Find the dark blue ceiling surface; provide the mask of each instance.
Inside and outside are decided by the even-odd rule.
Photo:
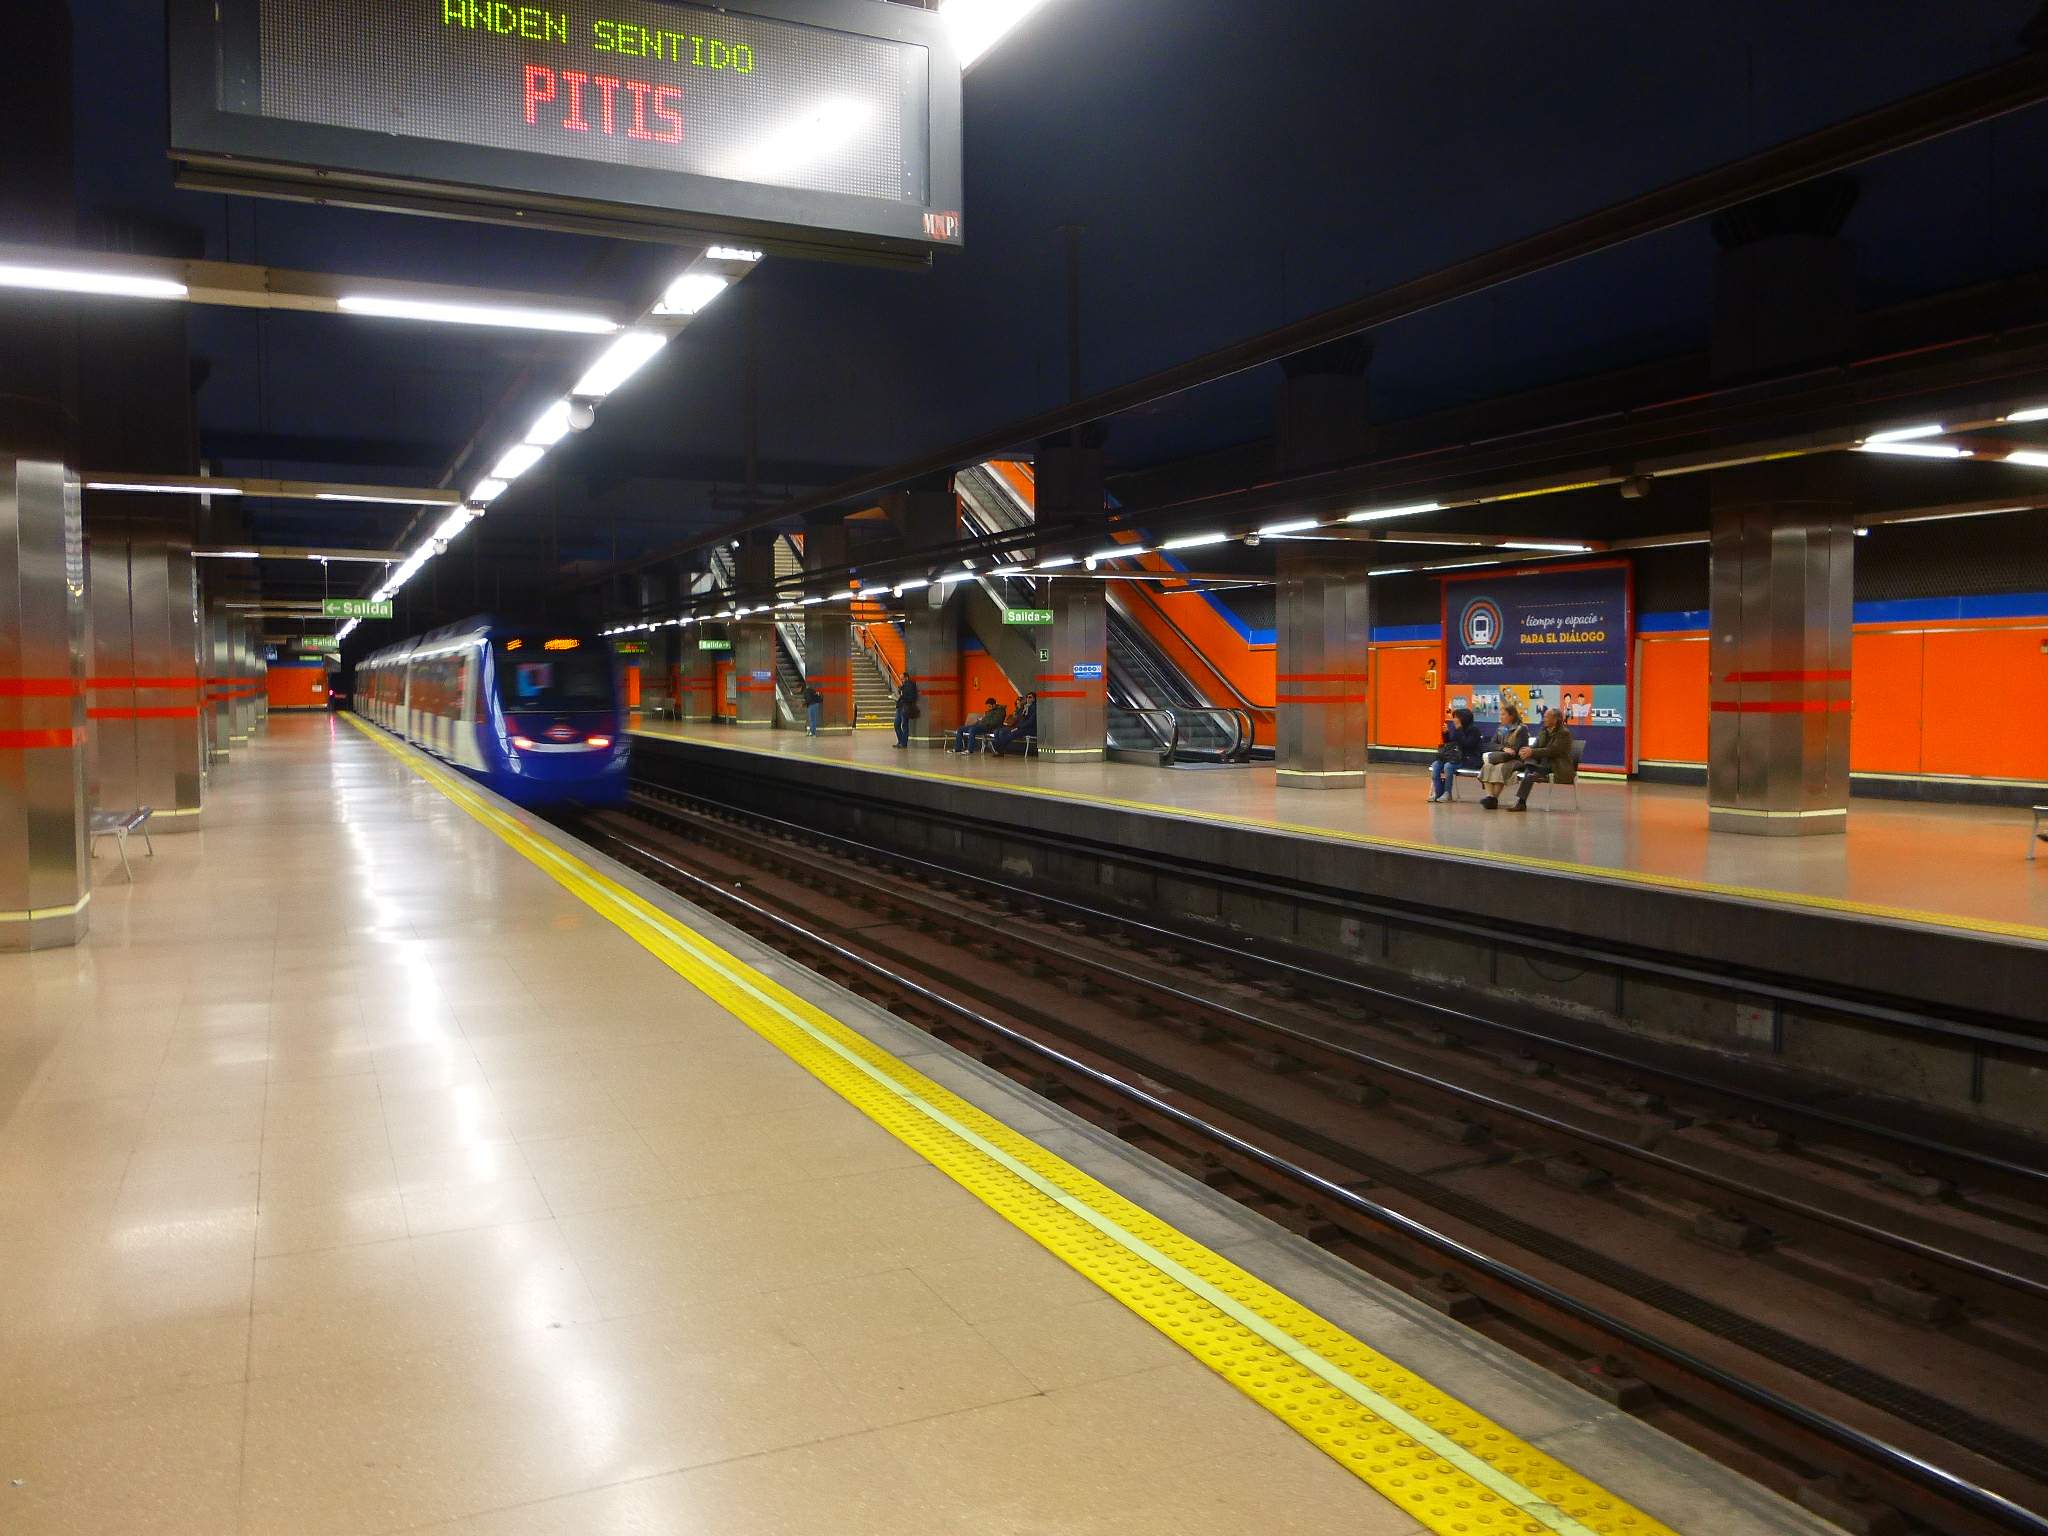
[[[1583,0],[1543,7],[1488,3],[1379,4],[1348,0],[1052,0],[966,82],[967,247],[924,275],[773,259],[714,307],[552,461],[588,491],[566,499],[538,475],[483,526],[510,531],[546,513],[563,560],[663,544],[730,510],[746,455],[749,333],[756,356],[758,474],[767,495],[904,458],[1066,399],[1066,225],[1081,225],[1083,387],[1102,389],[2015,55],[2032,0],[1821,0],[1677,6]],[[165,156],[161,3],[73,0],[78,195],[83,224],[232,261],[643,300],[658,291],[674,257],[660,247],[175,191]],[[337,318],[194,309],[190,322],[203,452],[224,472],[417,482],[438,477],[509,390],[544,399],[594,350],[586,341]],[[1375,414],[1391,419],[1703,346],[1714,245],[1704,226],[1670,232],[1385,328],[1372,363]],[[1858,248],[1863,303],[1878,306],[2048,265],[2048,113],[2033,110],[1866,167],[1846,233]],[[1112,464],[1139,467],[1266,435],[1275,373],[1267,369],[1131,414],[1110,435]],[[266,512],[295,538],[319,535],[317,514]]]

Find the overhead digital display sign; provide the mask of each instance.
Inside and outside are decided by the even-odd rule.
[[[961,243],[959,65],[933,12],[875,0],[755,0],[742,11],[634,0],[559,0],[539,5],[493,0],[401,0],[370,7],[353,0],[171,0],[172,156],[181,162],[180,184],[650,238],[732,233],[774,250],[902,258]]]

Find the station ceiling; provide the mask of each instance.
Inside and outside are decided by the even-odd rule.
[[[483,552],[586,566],[664,546],[730,518],[746,497],[751,379],[757,493],[771,503],[1067,399],[1068,240],[1078,241],[1082,389],[1116,384],[2016,55],[2036,8],[2029,0],[1816,0],[1798,7],[1748,0],[1702,7],[1582,0],[1560,6],[1364,5],[1345,0],[1051,0],[967,77],[967,245],[923,275],[772,257],[704,316],[473,533]],[[166,159],[162,0],[71,0],[74,169],[83,245],[648,303],[669,278],[674,253],[652,245],[180,191]],[[588,339],[197,306],[187,310],[200,454],[219,475],[440,484],[491,412],[531,396],[592,352]],[[1705,347],[1716,245],[1703,223],[1637,242],[1383,329],[1370,367],[1375,418],[1398,420]],[[1857,247],[1860,306],[1884,308],[2048,267],[2048,111],[2035,108],[1865,166],[1845,234]],[[1106,440],[1112,471],[1137,472],[1268,436],[1277,370],[1268,367],[1124,416]],[[406,510],[251,502],[248,530],[263,542],[354,546],[398,539]]]

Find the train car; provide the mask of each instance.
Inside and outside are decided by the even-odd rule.
[[[477,617],[373,653],[356,666],[356,704],[361,716],[480,780],[507,798],[523,805],[623,803],[626,794],[628,745],[620,665],[605,638],[571,628],[544,628]]]

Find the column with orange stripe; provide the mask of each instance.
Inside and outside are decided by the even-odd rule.
[[[1854,529],[1852,489],[1843,455],[1753,465],[1714,477],[1710,565],[1709,826],[1715,830],[1777,836],[1841,832],[1846,825],[1849,777]]]
[[[1276,783],[1282,787],[1313,789],[1362,787],[1366,773],[1370,678],[1370,607],[1366,557],[1340,549],[1334,552],[1303,545],[1282,545],[1278,558],[1276,592]]]
[[[84,607],[87,578],[80,528],[78,484],[60,463],[0,457],[0,949],[40,948],[74,943],[85,933],[91,884],[87,840]]]

